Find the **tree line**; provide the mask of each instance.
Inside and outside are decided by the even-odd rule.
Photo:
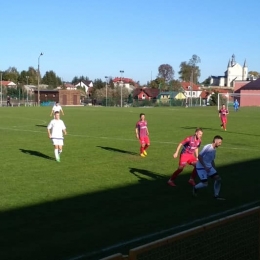
[[[180,63],[178,74],[178,79],[174,79],[175,72],[171,65],[167,64],[161,64],[158,68],[158,74],[156,79],[147,82],[144,86],[155,88],[159,88],[166,91],[172,90],[173,91],[181,91],[181,81],[186,81],[191,82],[195,84],[199,84],[199,79],[201,75],[201,71],[198,64],[202,62],[198,55],[194,54],[188,61],[184,61]],[[36,68],[30,67],[26,70],[22,70],[20,73],[15,67],[10,67],[4,71],[0,71],[2,74],[2,80],[11,81],[17,84],[18,88],[25,85],[38,85],[38,72]],[[48,89],[54,89],[59,86],[63,87],[64,83],[60,77],[52,70],[45,73],[42,77],[40,75],[40,84],[48,85]],[[104,89],[107,84],[111,90],[115,87],[111,77],[105,80],[99,79],[92,80],[94,89],[94,92],[101,89]],[[82,80],[89,81],[91,80],[86,76],[76,76],[72,79],[71,84],[76,84]],[[252,75],[256,78],[260,78],[260,72],[254,71],[249,71],[248,75]],[[206,85],[210,85],[210,76],[201,83]],[[135,81],[138,83],[140,81]]]

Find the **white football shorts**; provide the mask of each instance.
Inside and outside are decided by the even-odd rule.
[[[63,147],[64,144],[63,139],[60,139],[52,138],[52,141],[53,145],[62,145]]]
[[[208,172],[203,168],[197,168],[196,166],[196,170],[199,177],[201,181],[209,179],[207,178],[217,173],[216,169],[215,169],[212,167],[211,167],[209,172]]]

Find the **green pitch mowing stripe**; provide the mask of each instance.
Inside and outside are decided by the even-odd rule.
[[[154,108],[150,109],[134,108],[111,108],[65,107],[63,119],[67,127],[68,134],[65,138],[63,151],[60,164],[55,162],[53,148],[46,129],[48,123],[51,119],[49,107],[19,107],[17,108],[0,108],[1,159],[0,190],[1,201],[0,208],[0,240],[1,244],[0,259],[66,259],[72,256],[90,253],[124,241],[128,241],[187,223],[191,221],[213,215],[251,202],[260,196],[259,169],[260,164],[258,152],[259,128],[255,123],[258,118],[258,110],[254,108],[242,109],[237,113],[230,112],[227,133],[220,129],[220,124],[216,108],[209,107],[185,109]],[[173,188],[167,185],[168,178],[178,165],[178,160],[171,158],[178,143],[187,136],[192,134],[198,125],[204,129],[202,146],[211,142],[214,135],[223,135],[223,145],[217,150],[216,166],[223,183],[221,193],[227,200],[223,203],[212,199],[214,183],[210,182],[207,189],[200,191],[196,199],[192,198],[191,188],[187,182],[192,168],[188,166],[176,181],[177,187]],[[135,125],[141,112],[145,112],[150,134],[151,144],[146,159],[139,156],[139,142],[135,138]]]

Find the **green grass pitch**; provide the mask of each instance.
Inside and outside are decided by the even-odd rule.
[[[54,160],[53,146],[48,138],[46,127],[50,119],[50,107],[6,107],[0,109],[1,158],[0,189],[1,202],[0,207],[0,259],[49,259],[71,259],[82,254],[90,256],[93,252],[145,236],[166,230],[258,200],[260,195],[259,170],[259,144],[260,134],[259,130],[260,108],[242,108],[236,113],[231,110],[226,133],[221,128],[216,107],[201,107],[187,108],[179,107],[157,108],[64,107],[65,116],[62,117],[67,127],[68,134],[65,138],[65,142],[60,164]],[[167,180],[178,164],[178,159],[171,158],[178,143],[187,136],[193,134],[196,127],[202,127],[204,131],[202,144],[211,143],[213,136],[217,134],[223,136],[223,144],[217,151],[216,166],[222,178],[221,194],[227,201],[214,201],[213,196],[213,183],[206,189],[200,191],[197,198],[192,197],[191,188],[187,182],[192,169],[189,165],[176,180],[177,187],[173,188],[167,185]],[[146,158],[139,157],[139,143],[135,138],[135,125],[141,112],[145,113],[149,128],[151,144]],[[127,252],[131,247],[144,244],[147,239],[114,249],[102,255],[108,255],[113,252]],[[93,259],[98,259],[98,255],[93,255]]]

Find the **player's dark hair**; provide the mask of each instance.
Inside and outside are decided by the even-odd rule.
[[[59,114],[59,111],[55,111],[54,115],[55,114]]]
[[[140,119],[141,117],[141,116],[146,115],[144,113],[140,113]]]
[[[199,127],[197,127],[195,131],[196,134],[198,131],[204,132],[203,131],[203,129]]]
[[[214,136],[213,141],[214,144],[215,140],[219,139],[222,140],[224,139],[219,135],[215,135],[217,136]]]

